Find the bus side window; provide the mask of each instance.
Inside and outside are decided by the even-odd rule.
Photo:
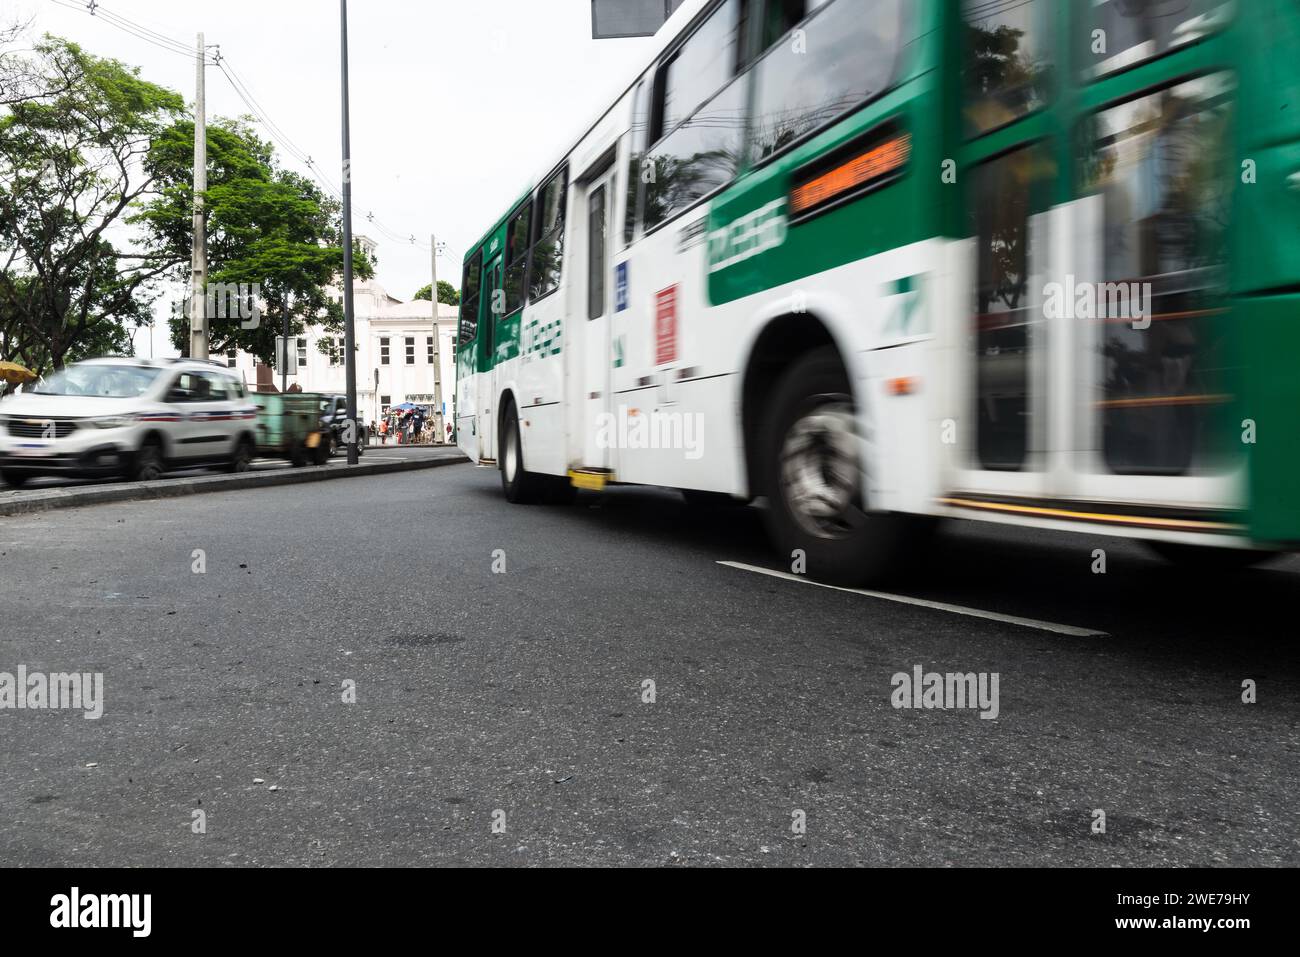
[[[479,295],[482,264],[482,254],[480,250],[466,263],[462,283],[463,294],[460,311],[459,332],[459,342],[463,344],[473,341],[476,336],[479,310]]]
[[[501,257],[497,256],[493,264],[484,271],[480,297],[483,301],[483,347],[489,366],[494,363],[493,351],[496,346],[496,324],[505,314],[504,309],[503,270]]]
[[[532,250],[529,274],[529,300],[537,300],[555,290],[559,285],[563,259],[565,208],[567,197],[567,166],[557,172],[537,193],[533,227],[536,238]]]
[[[724,0],[660,65],[655,74],[653,103],[649,112],[653,148],[644,159],[639,184],[639,207],[643,230],[653,228],[729,182],[738,172],[743,147],[747,91],[746,83],[736,75],[742,23],[740,0]]]
[[[633,115],[630,139],[624,225],[624,246],[631,245],[635,236],[636,226],[641,218],[637,205],[639,193],[638,186],[641,180],[649,125],[648,96],[650,81],[644,80],[637,84],[633,99]]]
[[[830,0],[767,0],[764,11],[764,20],[762,28],[760,53],[769,49],[805,17],[819,7],[824,5]]]
[[[602,185],[591,194],[588,202],[589,208],[588,231],[588,306],[587,319],[591,320],[601,317],[605,313],[606,225],[606,187]]]
[[[1079,31],[1082,62],[1091,63],[1084,76],[1090,79],[1123,70],[1195,41],[1223,27],[1229,20],[1231,12],[1227,0],[1183,0],[1178,4],[1135,3],[1130,0],[1093,0],[1088,7],[1086,29]],[[1098,32],[1106,42],[1097,44]]]
[[[1042,108],[1047,101],[1050,66],[1048,58],[1050,38],[1047,28],[1048,5],[1036,0],[1025,0],[1012,4],[991,4],[983,0],[964,0],[965,42],[964,65],[965,104],[964,108],[967,136],[974,136],[997,129]]]
[[[768,7],[767,30],[783,29],[753,67],[753,98],[751,146],[753,160],[759,163],[827,124],[859,104],[884,92],[894,81],[905,45],[904,33],[907,14],[902,0],[829,0],[823,3],[788,2]],[[807,6],[814,14],[787,26],[791,18],[802,13]],[[795,24],[799,27],[795,35],[788,32]],[[806,51],[814,49],[820,52],[815,57]]]
[[[525,284],[532,205],[531,201],[524,204],[510,221],[507,231],[506,251],[505,296],[504,314],[508,315],[523,307],[525,299]]]
[[[1102,274],[1095,305],[1102,393],[1096,405],[1102,431],[1104,461],[1115,474],[1184,475],[1223,467],[1215,458],[1216,419],[1227,402],[1231,356],[1226,337],[1227,229],[1231,219],[1232,183],[1221,171],[1231,168],[1233,77],[1223,73],[1205,75],[1109,107],[1086,119],[1089,152],[1083,165],[1085,191],[1099,196],[1102,204]]]
[[[1034,355],[1041,351],[1044,310],[1033,296],[1033,271],[1046,261],[1046,250],[1031,248],[1033,216],[1047,209],[1055,170],[1044,143],[1029,144],[983,163],[971,170],[970,233],[976,238],[977,262],[973,328],[975,375],[976,438],[975,447],[979,468],[992,471],[1024,471],[1034,467],[1031,457],[1037,430],[1033,418]]]

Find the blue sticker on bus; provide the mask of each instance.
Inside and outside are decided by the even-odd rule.
[[[615,283],[616,291],[616,312],[625,311],[628,307],[628,263],[624,261],[616,265],[616,279]]]

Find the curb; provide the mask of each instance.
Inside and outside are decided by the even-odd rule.
[[[355,466],[317,466],[245,472],[236,474],[164,479],[150,482],[58,489],[42,490],[12,501],[0,501],[0,516],[11,516],[64,508],[129,501],[176,498],[190,495],[253,488],[280,486],[436,468],[470,462],[468,458],[458,453],[436,458],[396,462],[368,463],[362,462]]]

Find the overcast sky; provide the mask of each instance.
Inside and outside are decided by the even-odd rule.
[[[379,242],[379,280],[398,298],[407,299],[430,278],[428,251],[389,238],[366,221],[370,212],[400,237],[414,235],[426,246],[431,232],[448,245],[449,258],[439,259],[439,277],[459,285],[459,262],[467,245],[597,117],[650,55],[651,39],[590,40],[590,0],[352,0],[349,10],[354,228]],[[322,165],[333,183],[341,183],[338,2],[329,0],[107,0],[106,9],[192,46],[198,31],[226,57],[260,105],[296,145]],[[3,0],[4,9],[33,20],[32,31],[71,38],[92,52],[141,67],[143,77],[177,91],[192,103],[195,83],[194,60],[154,46],[84,12],[85,0],[64,0],[80,9],[70,9],[52,0]],[[208,117],[244,115],[248,111],[219,69],[207,70]],[[136,351],[148,353],[147,337],[140,336]],[[306,171],[278,150],[287,166]]]

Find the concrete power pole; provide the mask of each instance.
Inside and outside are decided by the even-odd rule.
[[[343,299],[345,322],[345,374],[347,419],[351,426],[347,452],[347,461],[350,466],[359,463],[357,414],[355,335],[353,277],[352,190],[351,186],[350,125],[347,0],[340,0],[342,127],[343,191],[343,235],[344,251]]]
[[[192,267],[190,319],[190,357],[198,359],[207,359],[209,355],[209,334],[206,310],[206,277],[207,271],[206,220],[202,196],[207,187],[206,172],[205,58],[204,33],[198,33],[196,63],[196,81],[194,167],[194,204],[192,244]]]
[[[433,356],[434,378],[434,433],[437,444],[443,444],[446,440],[445,427],[442,410],[443,406],[441,374],[439,314],[437,267],[437,237],[431,234],[431,268],[433,316]]]

